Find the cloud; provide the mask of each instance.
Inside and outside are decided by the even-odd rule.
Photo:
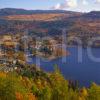
[[[100,0],[96,0],[97,3],[100,3]]]
[[[75,7],[77,7],[77,0],[66,0],[66,5],[67,5],[72,8]]]
[[[59,3],[57,4],[52,8],[56,9],[60,9],[61,8],[61,4]]]
[[[51,8],[56,9],[60,9],[73,8],[77,7],[78,3],[77,5],[77,0],[67,0],[63,3],[59,3],[57,4],[53,7]]]
[[[87,0],[83,0],[82,3],[84,5],[88,5],[89,4]]]

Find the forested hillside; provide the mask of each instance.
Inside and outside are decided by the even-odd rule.
[[[20,66],[16,71],[7,73],[1,72],[0,73],[0,100],[100,100],[100,86],[99,86],[94,83],[91,84],[90,88],[88,88],[82,87],[84,88],[79,88],[77,83],[75,83],[72,81],[68,81],[64,79],[59,70],[56,66],[55,69],[55,71],[51,73],[47,73],[43,71],[38,69],[34,66],[25,65],[24,68],[20,69],[22,67]]]

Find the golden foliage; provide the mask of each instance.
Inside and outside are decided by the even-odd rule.
[[[3,72],[0,72],[0,78],[6,78],[7,74]]]

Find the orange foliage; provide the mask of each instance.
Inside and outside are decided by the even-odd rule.
[[[16,93],[16,100],[24,100],[23,95],[21,93],[17,92]]]
[[[16,92],[16,100],[24,100],[26,96],[27,98],[27,100],[37,100],[35,96],[31,93],[26,94],[25,96],[22,94],[18,92]]]
[[[31,100],[37,100],[35,96],[31,93],[28,94],[28,99]]]
[[[6,76],[6,73],[0,72],[0,78],[6,78],[7,74]]]

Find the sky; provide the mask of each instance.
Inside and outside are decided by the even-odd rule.
[[[100,11],[100,0],[0,0],[0,8],[21,8],[31,10],[67,10],[72,11],[85,12],[96,11]]]

